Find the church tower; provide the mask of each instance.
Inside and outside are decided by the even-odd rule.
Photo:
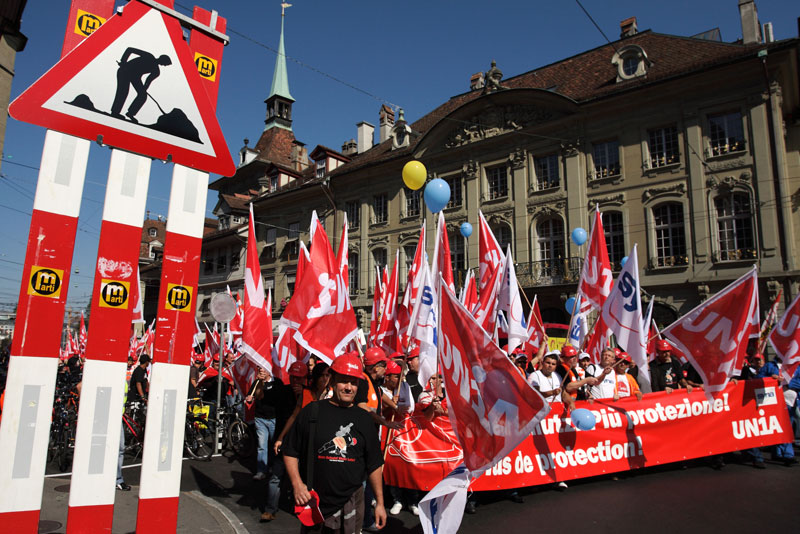
[[[270,93],[265,102],[267,106],[267,111],[265,123],[265,131],[274,128],[281,128],[292,131],[292,105],[295,101],[290,94],[289,89],[284,42],[284,31],[285,9],[291,5],[284,2],[282,6],[281,29],[278,52],[275,65]]]

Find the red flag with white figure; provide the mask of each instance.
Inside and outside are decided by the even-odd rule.
[[[309,261],[304,270],[302,279],[297,280],[294,294],[281,318],[281,322],[287,326],[296,330],[293,337],[299,345],[330,364],[338,356],[344,353],[347,345],[355,335],[357,330],[355,315],[349,297],[348,291],[345,285],[326,233],[319,223],[315,211],[312,217],[312,241]]]
[[[534,427],[549,411],[549,405],[538,392],[531,387],[503,352],[443,283],[443,279],[439,276],[439,332],[438,355],[445,388],[448,393],[448,412],[452,426],[463,450],[465,465],[476,476],[507,455],[531,434]]]
[[[791,379],[800,361],[800,293],[799,293],[788,307],[779,321],[775,324],[768,337],[769,342],[775,352],[781,359],[783,365],[781,370],[783,375],[787,381]]]
[[[205,348],[204,352],[205,360],[204,366],[208,368],[212,366],[214,357],[219,355],[219,335],[215,328],[213,332],[209,329],[207,323],[205,326],[206,331],[205,334]]]
[[[493,270],[485,288],[480,291],[477,305],[473,311],[473,315],[482,328],[488,332],[494,334],[497,321],[497,315],[500,289],[501,291],[506,258],[502,260],[500,268]]]
[[[544,341],[546,335],[538,303],[538,296],[535,295],[528,318],[527,325],[527,339],[523,345],[523,349],[530,360],[538,351],[540,346]]]
[[[602,315],[599,315],[593,331],[586,345],[584,350],[590,357],[593,364],[600,364],[602,351],[610,346],[611,331],[608,328],[603,320]]]
[[[399,257],[399,249],[396,253],[396,258],[389,281],[385,289],[384,308],[376,338],[376,346],[391,354],[396,351],[398,346],[397,319],[397,307],[399,283],[398,277]]]
[[[608,254],[606,241],[600,212],[597,208],[589,239],[589,243],[578,287],[578,291],[593,309],[601,310],[611,290],[613,283],[613,277]]]
[[[295,330],[283,324],[279,324],[278,333],[273,352],[273,359],[274,365],[272,374],[281,380],[285,384],[289,384],[289,368],[295,361],[302,360],[302,355],[307,353],[294,339]]]
[[[665,329],[663,333],[688,359],[703,379],[704,389],[707,395],[715,395],[727,385],[729,379],[740,366],[745,357],[754,311],[758,306],[758,283],[755,265],[752,270],[729,285],[713,297],[698,306]]]
[[[253,208],[251,203],[250,213],[244,282],[245,293],[243,301],[242,348],[244,353],[258,366],[272,372],[272,328],[271,295],[266,301],[255,234]]]
[[[140,290],[141,286],[140,275],[138,265],[137,267],[137,276],[135,285],[131,288],[132,316],[131,323],[145,323],[145,320],[143,316],[143,301]]]
[[[408,334],[411,318],[414,313],[414,309],[418,302],[423,275],[422,266],[423,262],[427,262],[427,256],[425,252],[426,226],[425,222],[423,222],[415,251],[414,258],[408,272],[406,286],[402,302],[398,308],[398,328],[401,338],[402,350],[406,349],[409,341]]]
[[[510,245],[507,246],[506,259],[503,278],[500,291],[498,304],[500,311],[504,311],[507,323],[507,349],[509,353],[526,341],[528,336],[520,294],[520,291],[516,276],[514,262]]]
[[[471,269],[468,273],[463,293],[463,303],[465,307],[472,312],[477,304],[478,302],[478,296],[476,282],[474,274]]]
[[[440,273],[444,279],[447,286],[451,291],[455,292],[450,244],[446,228],[444,216],[440,211],[438,215],[434,252],[431,268],[433,279],[437,280]]]
[[[376,271],[375,286],[373,289],[373,302],[371,311],[370,328],[368,338],[368,347],[376,346],[376,340],[382,312],[383,292],[383,285],[381,282],[381,271],[380,267],[376,266]]]
[[[84,313],[85,312],[81,311],[80,323],[79,344],[78,349],[80,354],[83,355],[85,352],[88,335],[85,323]]]
[[[481,293],[489,288],[489,284],[495,271],[501,268],[504,257],[503,252],[488,224],[482,212],[479,211],[479,257],[480,261],[478,287]]]
[[[346,287],[349,288],[349,275],[348,252],[348,222],[346,213],[345,212],[342,231],[337,254],[337,263],[339,266],[339,270]]]

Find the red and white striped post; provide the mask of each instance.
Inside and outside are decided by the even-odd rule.
[[[111,532],[122,413],[123,409],[132,308],[131,293],[137,283],[137,268],[150,171],[151,159],[114,148],[111,157],[100,237],[91,307],[91,327],[87,344],[69,498],[67,534],[87,532]]]
[[[196,299],[209,174],[175,164],[171,189],[159,297],[158,312],[146,425],[136,529],[138,533],[175,532],[177,525],[181,468],[189,375],[190,355],[195,328]],[[193,27],[191,32],[190,45],[212,105],[216,106],[223,43]],[[221,32],[225,32],[225,19],[195,6],[193,17],[199,22]],[[215,68],[206,68],[210,60]]]
[[[6,467],[0,470],[0,532],[37,532],[38,528],[59,350],[80,206],[90,145],[89,141],[48,130],[45,139],[32,214],[8,373],[2,424],[0,428],[0,454]],[[61,56],[66,55],[113,13],[114,0],[73,0]],[[79,17],[79,10],[96,18],[91,21]]]

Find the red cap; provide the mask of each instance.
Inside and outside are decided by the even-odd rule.
[[[299,505],[295,505],[294,512],[303,525],[310,527],[324,523],[324,518],[319,507],[319,496],[315,490],[311,489],[309,491],[311,498],[307,504],[303,506]]]
[[[407,360],[409,360],[416,357],[419,357],[420,353],[420,351],[419,347],[414,347],[409,353],[407,357]]]
[[[385,375],[398,375],[402,373],[402,369],[400,365],[395,362],[391,360],[387,363],[387,369]]]
[[[751,354],[750,358],[764,360],[764,358],[763,354],[759,353],[756,353],[752,355]]]
[[[616,358],[618,358],[621,356],[622,352],[622,350],[617,347],[615,347],[612,349]]]
[[[307,377],[308,373],[308,369],[307,365],[300,361],[296,361],[291,364],[288,370],[288,375],[303,378]]]
[[[367,349],[365,353],[364,362],[366,366],[370,366],[375,365],[381,362],[386,362],[387,360],[386,356],[383,350],[377,347],[372,347]]]
[[[629,363],[632,363],[632,358],[626,352],[622,351],[621,351],[619,355],[619,358]]]
[[[504,353],[508,354],[508,345],[506,344],[504,345],[503,345],[501,349]]]
[[[394,353],[390,355],[389,359],[392,360],[397,359],[401,359],[405,360],[406,358],[405,354],[404,354],[401,352],[394,352]]]
[[[213,355],[213,361],[215,362],[219,362],[220,358],[218,353],[217,353]]]
[[[205,361],[205,356],[202,354],[194,353],[194,359],[193,357],[194,362],[199,363],[204,363]]]
[[[360,358],[357,352],[353,351],[335,359],[330,368],[331,371],[342,375],[360,378],[364,378],[363,371]]]
[[[579,354],[576,348],[569,344],[565,344],[561,350],[561,357],[567,359],[565,358],[570,358]]]
[[[657,341],[656,345],[656,349],[659,351],[671,351],[672,348],[670,344],[667,340],[661,339]]]

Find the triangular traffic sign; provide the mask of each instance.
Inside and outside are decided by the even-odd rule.
[[[177,19],[133,0],[118,14],[111,18],[48,71],[9,106],[9,113],[16,119],[86,139],[96,140],[113,147],[225,176],[233,175],[235,167],[215,114]]]

